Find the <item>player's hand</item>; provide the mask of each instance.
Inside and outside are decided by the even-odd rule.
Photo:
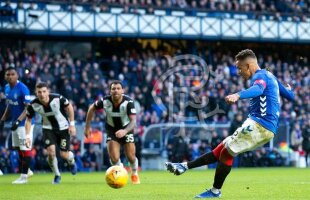
[[[31,139],[30,138],[26,138],[26,140],[25,144],[27,148],[30,148],[31,146]]]
[[[127,131],[123,129],[119,130],[115,133],[115,134],[117,138],[121,138],[125,136],[127,133]]]
[[[232,94],[225,97],[225,99],[226,103],[231,104],[232,104],[239,100],[240,98],[239,94],[237,93],[233,94]]]
[[[84,133],[85,137],[88,138],[91,134],[91,128],[87,126],[85,126]]]
[[[21,121],[17,120],[16,121],[12,123],[11,130],[14,131],[19,127],[20,122]]]
[[[76,134],[76,130],[75,126],[70,125],[69,128],[69,133],[71,136],[75,136]]]
[[[287,83],[285,85],[288,90],[291,90],[291,86]]]

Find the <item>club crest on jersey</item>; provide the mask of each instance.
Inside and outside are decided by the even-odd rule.
[[[17,93],[14,93],[13,97],[15,98],[13,99],[17,99],[18,95]]]
[[[45,144],[47,145],[50,144],[50,140],[46,139],[48,140],[45,140]]]
[[[108,108],[112,106],[112,104],[110,102],[106,101],[104,101],[104,107],[107,107]]]

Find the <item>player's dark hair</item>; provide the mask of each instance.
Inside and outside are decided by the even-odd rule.
[[[257,58],[255,54],[252,50],[248,49],[246,49],[241,51],[235,56],[235,60],[245,60],[247,58],[252,58],[257,59]]]
[[[9,67],[4,71],[6,72],[12,70],[13,70],[17,72],[15,67],[11,66]]]
[[[47,83],[45,82],[39,82],[37,83],[35,88],[43,88],[44,87],[49,88]]]
[[[113,80],[115,81],[112,81],[109,87],[111,91],[111,89],[113,84],[120,84],[123,89],[123,85],[122,82],[118,80]]]

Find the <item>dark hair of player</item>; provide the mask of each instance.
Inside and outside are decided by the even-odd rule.
[[[5,70],[6,72],[12,70],[16,71],[16,68],[12,66],[9,67]]]
[[[111,91],[111,89],[113,84],[120,84],[123,89],[123,85],[122,82],[118,80],[113,80],[115,81],[112,81],[109,87]]]
[[[236,60],[241,60],[241,61],[246,59],[247,58],[252,58],[257,59],[256,55],[255,54],[252,50],[248,49],[247,49],[240,51],[235,57]]]
[[[44,87],[48,88],[48,84],[45,82],[40,82],[36,84],[36,88],[42,88]]]

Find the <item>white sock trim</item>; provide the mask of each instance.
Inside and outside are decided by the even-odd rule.
[[[139,159],[135,158],[135,162],[133,163],[134,164],[130,163],[132,171],[132,175],[137,175],[138,173],[138,160]]]
[[[52,160],[48,159],[48,163],[50,167],[56,176],[60,176],[60,174],[58,166],[58,161],[56,155]]]

